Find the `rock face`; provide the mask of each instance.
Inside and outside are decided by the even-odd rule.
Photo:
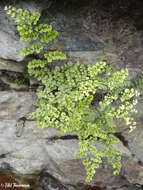
[[[86,176],[85,171],[80,159],[75,158],[74,155],[77,151],[78,145],[78,141],[76,136],[72,134],[65,134],[65,137],[61,136],[59,132],[51,128],[49,129],[41,129],[37,127],[36,121],[21,120],[28,115],[27,114],[33,110],[33,104],[36,99],[35,95],[28,92],[19,92],[5,91],[0,93],[0,108],[1,106],[0,115],[0,159],[0,167],[4,168],[6,163],[12,168],[23,174],[31,174],[44,169],[47,172],[58,179],[65,184],[71,184],[75,185],[79,183],[85,183],[85,178]],[[92,185],[99,184],[104,184],[104,186],[120,187],[129,183],[134,183],[143,184],[143,167],[138,163],[138,159],[132,156],[133,152],[131,148],[131,151],[120,142],[120,143],[115,146],[123,153],[123,158],[122,162],[123,166],[121,173],[121,175],[115,176],[112,175],[112,169],[105,160],[101,167],[97,171],[96,175],[91,183]],[[140,146],[140,141],[136,141],[136,147]],[[134,143],[134,139],[132,137],[132,143]],[[100,146],[97,142],[96,147]]]
[[[78,1],[72,1],[71,5],[61,4],[57,0],[55,4],[48,0],[40,2],[32,0],[30,1],[18,1],[15,6],[28,9],[32,12],[39,11],[42,15],[40,23],[52,24],[53,28],[59,31],[60,35],[47,49],[51,50],[58,49],[67,52],[69,60],[86,64],[95,64],[96,61],[105,60],[119,68],[128,68],[132,79],[138,78],[142,72],[142,44],[143,36],[142,31],[133,32],[133,27],[126,28],[128,23],[126,19],[121,19],[114,22],[106,11],[100,9],[95,11],[97,4],[91,1],[85,5],[85,0],[81,7]],[[85,184],[85,179],[86,175],[80,159],[75,158],[74,155],[77,151],[78,145],[78,140],[76,134],[66,134],[62,137],[59,132],[51,128],[47,129],[39,129],[35,121],[26,119],[28,114],[35,109],[33,105],[36,100],[36,96],[34,92],[24,91],[16,91],[11,84],[9,91],[0,91],[0,167],[4,169],[11,168],[23,174],[32,174],[43,170],[58,179],[65,184],[75,185],[80,183]],[[115,146],[123,153],[122,162],[123,167],[119,176],[113,176],[112,169],[104,159],[102,166],[97,171],[91,185],[97,185],[109,189],[114,188],[118,190],[126,190],[128,185],[130,190],[137,188],[129,185],[136,184],[143,185],[143,145],[142,141],[143,137],[142,122],[143,124],[142,113],[142,107],[143,109],[142,98],[137,106],[138,112],[135,116],[137,123],[137,128],[130,134],[125,126],[120,125],[117,130],[117,134],[122,141]],[[23,59],[26,63],[26,58],[19,56],[20,49],[26,46],[26,43],[19,41],[19,37],[16,31],[15,25],[11,19],[7,17],[4,11],[0,9],[0,82],[6,83],[3,77],[3,72],[19,73],[23,73],[25,66],[21,64]],[[45,186],[49,187],[50,182],[45,179]],[[96,143],[97,147],[101,145]],[[120,27],[117,25],[121,22]],[[116,22],[116,28],[114,25]],[[109,31],[111,32],[109,36]]]
[[[14,38],[11,33],[11,35],[6,33],[6,31],[0,31],[1,40],[0,41],[0,51],[1,53],[0,57],[4,59],[9,59],[13,60],[20,61],[24,59],[25,58],[19,55],[19,54],[22,48],[26,47],[26,43],[19,41],[19,37],[17,35],[17,39],[14,39],[15,35]],[[9,30],[11,30],[10,28]]]
[[[1,107],[0,112],[0,120],[17,120],[22,117],[23,117],[28,113],[32,111],[33,105],[33,99],[32,94],[30,94],[26,92],[19,92],[19,93],[8,91],[3,91],[5,92],[0,92],[0,103]]]
[[[24,72],[25,68],[25,64],[20,63],[20,64],[15,61],[6,60],[4,59],[0,59],[0,70],[4,70],[9,71],[18,72],[22,73],[20,72]]]
[[[128,142],[128,147],[131,151],[133,155],[135,155],[138,160],[143,164],[143,151],[142,149],[143,145],[142,141],[143,135],[142,125],[143,117],[142,119],[143,111],[142,112],[143,105],[142,98],[140,98],[140,101],[137,107],[138,109],[138,114],[136,116],[137,127],[132,133],[128,133],[128,131],[126,130],[122,132],[122,134],[127,142]]]
[[[4,10],[1,10],[0,19],[0,37],[1,35],[0,42],[0,58],[11,60],[20,61],[24,59],[25,58],[19,55],[21,49],[25,47],[26,47],[26,43],[23,42],[19,40],[19,36],[16,33],[16,27],[14,23],[6,14]],[[3,6],[2,8],[4,8]]]

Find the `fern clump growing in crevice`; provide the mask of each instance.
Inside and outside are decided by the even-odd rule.
[[[93,177],[97,168],[99,167],[102,162],[102,157],[106,156],[108,161],[114,169],[114,174],[119,174],[121,167],[121,152],[114,148],[114,144],[119,142],[118,138],[114,136],[116,124],[116,120],[124,120],[131,130],[135,127],[136,123],[129,113],[137,110],[133,109],[137,101],[133,100],[139,96],[138,91],[132,88],[128,88],[129,84],[128,70],[126,68],[119,71],[104,62],[99,62],[92,66],[87,66],[80,64],[74,64],[70,62],[60,67],[56,67],[52,70],[47,67],[48,64],[56,60],[62,60],[66,59],[66,55],[59,51],[50,52],[44,53],[42,59],[34,59],[28,63],[28,73],[44,85],[44,89],[38,89],[37,94],[39,100],[35,103],[36,108],[35,112],[31,113],[30,117],[37,119],[38,124],[41,128],[48,127],[52,127],[61,131],[61,133],[73,132],[73,131],[77,133],[79,142],[77,156],[83,158],[83,164],[85,167],[87,174],[86,182],[90,182]],[[52,30],[51,26],[43,24],[37,25],[40,16],[39,12],[32,15],[27,11],[10,7],[6,7],[7,12],[13,17],[18,24],[17,29],[19,32],[21,40],[28,41],[26,42],[37,41],[39,38],[39,43],[34,43],[29,45],[23,49],[21,55],[25,56],[31,54],[35,53],[39,54],[44,48],[44,44],[47,43],[56,38],[57,32]],[[101,149],[97,149],[95,145],[95,141],[99,141],[103,145]],[[102,97],[99,102],[93,99],[101,93]]]
[[[119,174],[121,167],[121,153],[112,146],[120,141],[114,136],[116,123],[117,119],[123,119],[127,125],[133,129],[136,124],[133,118],[129,116],[129,112],[137,111],[132,108],[137,102],[132,98],[138,97],[139,93],[133,89],[125,88],[128,83],[128,71],[126,70],[117,71],[110,66],[103,62],[96,63],[96,65],[86,67],[85,65],[68,63],[63,66],[57,67],[53,70],[43,70],[43,74],[40,80],[45,87],[44,90],[39,89],[37,93],[39,101],[36,104],[36,111],[30,115],[33,118],[37,118],[38,125],[42,128],[47,127],[52,127],[60,130],[62,134],[73,131],[77,133],[79,142],[77,155],[75,156],[84,158],[83,163],[87,173],[87,181],[90,181],[94,175],[96,170],[102,162],[102,157],[106,156],[109,163],[114,167],[114,174]],[[91,104],[96,94],[104,94],[101,101],[96,103],[96,107]],[[102,150],[98,150],[95,146],[94,142],[98,140],[103,146]]]

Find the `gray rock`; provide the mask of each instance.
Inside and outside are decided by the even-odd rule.
[[[16,92],[6,91],[4,92],[0,92],[0,108],[1,106],[0,115],[0,165],[2,168],[5,162],[11,167],[23,174],[29,174],[46,169],[46,171],[59,180],[64,183],[69,184],[85,183],[86,174],[80,158],[73,157],[77,153],[78,145],[78,140],[70,138],[62,138],[59,132],[51,128],[41,129],[37,127],[36,121],[23,121],[19,119],[25,116],[34,109],[33,104],[37,98],[34,95],[28,92]],[[123,166],[122,170],[121,175],[115,176],[114,177],[112,173],[113,169],[104,161],[100,168],[98,169],[94,178],[91,184],[96,184],[103,183],[107,185],[113,184],[112,187],[119,187],[128,184],[128,181],[132,183],[136,183],[143,184],[143,173],[142,175],[143,168],[139,165],[137,161],[132,158],[131,153],[121,142],[115,146],[123,153]],[[99,150],[102,147],[100,144],[96,142],[95,144]],[[121,177],[125,176],[127,180]],[[133,174],[132,169],[134,170],[135,174]]]
[[[139,164],[137,159],[135,158],[130,157],[129,159],[125,160],[124,159],[123,166],[123,170],[122,172],[124,173],[122,173],[124,177],[128,180],[129,183],[134,184],[138,184],[143,185],[143,167]]]
[[[122,187],[116,190],[142,190],[142,187],[139,185],[130,185],[126,187]]]
[[[4,92],[0,92],[0,120],[17,120],[22,117],[23,117],[27,114],[32,111],[33,107],[33,105],[35,97],[31,92],[31,94],[27,92],[22,92],[2,91]]]
[[[16,123],[15,121],[11,122],[9,119],[8,121],[0,123],[0,151],[0,155],[5,155],[5,157],[0,159],[0,166],[4,162],[9,163],[12,168],[14,168],[21,173],[26,174],[33,173],[40,170],[45,168],[47,166],[48,170],[60,175],[60,176],[63,175],[59,168],[57,161],[58,160],[72,159],[73,158],[73,154],[72,154],[75,149],[75,145],[77,148],[77,143],[75,143],[75,141],[71,141],[73,140],[67,142],[59,141],[56,143],[51,142],[47,142],[47,138],[44,139],[40,133],[41,132],[39,129],[39,136],[34,133],[34,135],[32,132],[28,134],[27,132],[25,133],[29,135],[22,135],[20,138],[16,136]],[[24,127],[24,131],[23,134],[28,129]],[[53,146],[54,150],[55,151],[51,151]],[[38,137],[41,136],[42,138]],[[67,154],[66,156],[64,155]]]
[[[21,63],[18,63],[14,61],[9,60],[5,60],[0,58],[0,70],[3,70],[17,72],[23,72],[25,69],[25,64]]]
[[[131,132],[128,131],[130,130],[124,130],[122,133],[122,134],[124,137],[124,138],[128,143],[128,147],[133,155],[140,161],[143,163],[143,141],[142,143],[143,135],[142,125],[143,119],[142,117],[143,113],[143,102],[140,100],[138,104],[136,105],[136,109],[138,110],[137,114],[134,114],[135,122],[136,120],[137,125],[135,130]]]
[[[78,29],[75,29],[71,32],[61,32],[59,36],[56,41],[58,41],[57,43],[59,42],[63,50],[70,51],[78,51],[76,52],[83,51],[94,51],[94,54],[97,51],[101,51],[103,54],[103,51],[104,45],[96,39],[93,40],[87,33],[83,32],[79,32]],[[79,37],[80,35],[80,39]],[[54,44],[53,45],[54,47]]]
[[[10,89],[21,90],[28,89],[28,86],[24,84],[18,84],[10,80],[10,77],[6,76],[1,76],[0,78],[3,83],[9,86]]]
[[[25,126],[24,130],[22,134],[22,138],[30,138],[31,136],[31,134],[37,138],[38,139],[44,139],[46,142],[47,144],[49,139],[54,139],[54,137],[60,137],[61,135],[59,131],[53,128],[44,128],[42,129],[38,127],[40,126],[38,126],[36,121],[25,121]]]
[[[8,31],[11,30],[10,27],[9,29],[8,28],[6,33],[5,31],[0,31],[0,37],[1,35],[0,42],[0,57],[4,59],[8,59],[12,60],[21,61],[25,58],[19,55],[21,50],[25,47],[26,47],[27,44],[24,42],[20,41],[18,36],[13,36],[12,34],[8,33]]]
[[[29,174],[37,172],[35,171],[40,171],[44,169],[53,176],[59,179],[61,182],[69,184],[85,183],[85,176],[86,176],[84,168],[81,163],[81,159],[73,157],[77,151],[78,145],[78,140],[75,139],[65,140],[59,138],[58,140],[52,140],[53,137],[57,137],[60,133],[58,131],[51,129],[44,129],[44,130],[37,128],[35,121],[26,121],[23,131],[22,135],[19,137],[17,137],[16,132],[16,125],[17,121],[13,120],[6,120],[0,122],[0,155],[6,155],[0,159],[0,166],[3,166],[3,163],[8,163],[11,167],[15,169],[19,172],[25,174]],[[92,183],[103,183],[109,184],[114,182],[112,181],[117,181],[116,186],[127,184],[127,180],[123,180],[121,176],[112,176],[112,168],[108,164],[104,163],[102,167],[96,171],[97,173]],[[124,152],[124,155],[129,156],[130,154],[126,148],[121,143],[118,146],[119,149]],[[100,144],[96,143],[96,146],[100,148]]]
[[[38,3],[38,1],[31,0],[29,1],[25,0],[27,1],[19,1],[19,3],[16,3],[15,7],[18,8],[23,8],[21,9],[30,11],[31,15],[32,14],[35,12],[40,12],[41,13],[43,9],[43,7],[42,3]]]
[[[52,28],[55,29],[59,32],[59,36],[50,44],[50,48],[48,45],[47,48],[49,50],[53,50],[57,49],[66,52],[68,56],[68,61],[78,62],[86,64],[95,64],[97,60],[98,61],[101,60],[104,54],[104,45],[95,35],[94,37],[91,31],[87,32],[82,25],[82,23],[80,17],[84,18],[84,12],[83,15],[79,15],[82,14],[76,10],[71,10],[73,11],[72,13],[70,9],[69,8],[67,12],[65,8],[62,12],[61,10],[56,7],[55,9],[49,9],[49,12],[43,12],[48,16],[42,17],[41,22],[43,23],[50,24],[54,27]]]
[[[0,92],[0,166],[3,167],[6,165],[13,168],[21,173],[26,174],[34,173],[45,168],[47,172],[56,177],[64,183],[70,184],[85,183],[86,174],[80,158],[75,158],[74,155],[77,151],[78,145],[78,139],[62,139],[59,132],[53,129],[38,129],[35,121],[23,121],[19,119],[25,116],[34,109],[33,104],[35,101],[35,95],[31,94],[28,92],[15,92],[7,91],[5,92]],[[46,48],[50,50],[58,49],[67,52],[71,61],[78,61],[87,64],[92,64],[101,59],[109,60],[104,57],[105,43],[104,39],[99,39],[96,35],[96,22],[94,27],[94,25],[92,16],[95,14],[86,15],[86,13],[91,10],[90,7],[80,8],[81,12],[75,5],[75,9],[68,10],[64,9],[46,10],[49,6],[48,1],[41,2],[35,1],[20,1],[20,4],[16,4],[16,6],[26,9],[28,8],[31,12],[39,11],[45,15],[40,22],[50,24],[60,32],[60,36],[55,40],[51,47]],[[119,188],[130,183],[139,184],[143,184],[143,168],[141,164],[143,161],[143,147],[142,140],[143,136],[142,129],[142,104],[138,104],[139,114],[135,116],[137,120],[137,129],[130,134],[124,126],[121,130],[121,124],[119,130],[121,134],[128,143],[126,147],[121,143],[114,145],[123,153],[122,162],[123,166],[120,175],[116,176],[112,174],[113,169],[107,163],[103,158],[103,163],[97,171],[95,176],[91,184],[103,184],[112,188]],[[107,51],[106,55],[111,57],[114,64],[120,68],[128,67],[132,79],[136,78],[138,72],[141,71],[143,56],[139,53],[142,52],[141,41],[142,33],[131,45],[131,47],[122,48],[122,52],[119,56],[116,48],[118,44],[111,43],[106,46]],[[19,56],[19,50],[28,44],[19,41],[19,37],[15,28],[15,25],[11,19],[6,16],[5,12],[0,12],[0,58],[20,61],[24,59],[24,57]],[[21,72],[19,66],[14,64],[12,69],[17,72]],[[96,142],[95,144],[98,148],[102,148],[100,144]],[[6,61],[4,70],[10,70],[10,68],[6,68]],[[108,41],[111,36],[107,36],[106,40]],[[125,58],[125,60],[121,62],[121,58]],[[132,55],[136,56],[133,59]],[[137,66],[136,61],[132,61],[137,59]],[[3,71],[4,66],[1,66]]]
[[[40,180],[40,181],[42,185],[42,189],[45,190],[69,190],[69,188],[68,188],[62,184],[54,178],[45,173],[46,174],[41,174],[42,176]],[[74,190],[76,189],[71,189]]]
[[[25,58],[19,55],[19,54],[22,48],[26,47],[27,43],[20,41],[18,34],[17,36],[16,25],[12,19],[8,16],[4,10],[4,7],[2,7],[3,9],[0,13],[0,37],[1,35],[0,42],[0,58],[11,60],[18,61],[20,61],[24,59]]]
[[[68,52],[69,60],[73,62],[77,62],[88,65],[88,64],[93,65],[97,62],[100,61],[101,55],[102,57],[103,52],[102,50],[98,50],[96,51],[72,51]]]

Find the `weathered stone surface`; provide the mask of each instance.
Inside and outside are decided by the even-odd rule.
[[[1,76],[0,78],[3,83],[9,86],[10,89],[21,90],[28,89],[28,86],[24,84],[17,84],[17,83],[10,80],[10,77],[6,76]]]
[[[130,185],[127,187],[122,187],[116,190],[142,190],[142,187],[138,185]]]
[[[6,120],[0,122],[0,155],[6,155],[2,160],[1,158],[0,163],[6,162],[8,163],[14,168],[21,173],[32,173],[36,171],[39,171],[47,166],[56,171],[56,165],[57,160],[72,159],[73,157],[73,152],[77,150],[77,142],[76,140],[70,141],[65,142],[61,140],[55,142],[53,141],[48,141],[48,139],[53,137],[54,136],[58,137],[59,133],[55,130],[51,129],[45,130],[40,129],[36,127],[33,121],[32,123],[28,122],[24,127],[21,137],[16,137],[17,128],[16,123],[17,125],[17,121],[13,120]],[[58,165],[57,168],[59,167]]]
[[[86,177],[85,171],[80,159],[75,158],[74,155],[77,151],[78,144],[78,140],[75,139],[65,140],[59,138],[57,141],[51,138],[59,136],[59,132],[55,130],[51,129],[44,129],[44,130],[37,128],[35,121],[26,121],[23,131],[20,137],[16,136],[17,129],[16,126],[17,121],[11,119],[11,120],[0,121],[0,155],[3,155],[0,160],[0,166],[3,166],[3,163],[8,163],[11,167],[15,169],[19,172],[24,174],[33,173],[40,170],[45,169],[49,173],[57,178],[64,183],[70,184],[85,183],[85,175]],[[97,173],[92,183],[90,184],[96,184],[103,183],[107,185],[114,183],[113,187],[114,186],[119,187],[128,183],[127,181],[120,176],[112,176],[112,168],[108,166],[108,165],[105,161],[101,167],[101,168],[97,170]],[[130,153],[127,148],[125,148],[120,142],[117,146],[124,154],[124,156],[129,157]],[[95,146],[100,146],[97,142]],[[132,174],[128,173],[128,177]]]
[[[40,22],[50,24],[54,27],[53,28],[59,31],[59,36],[51,45],[50,49],[57,49],[65,51],[69,55],[69,59],[73,61],[78,61],[82,63],[86,62],[86,64],[93,64],[99,60],[105,60],[110,63],[114,65],[118,68],[128,68],[131,79],[135,80],[139,76],[141,75],[142,71],[141,64],[142,66],[142,41],[143,35],[142,31],[136,31],[135,33],[134,21],[122,18],[115,20],[112,17],[110,13],[99,8],[96,2],[91,1],[86,4],[85,0],[83,4],[77,1],[72,1],[64,9],[62,3],[56,2],[48,12],[44,11],[44,18],[43,16]]]
[[[25,10],[25,9],[29,10],[32,15],[34,12],[39,12],[41,13],[43,9],[49,8],[50,4],[51,6],[51,1],[49,0],[45,0],[42,4],[40,1],[32,0],[27,0],[23,1],[21,0],[15,4],[16,9],[17,8],[21,8]]]
[[[136,156],[136,158],[143,163],[143,145],[142,141],[143,137],[142,124],[136,126],[138,127],[131,133],[127,132],[127,131],[123,133],[123,135],[125,139],[128,143],[128,146],[132,153],[132,154]]]
[[[142,141],[143,137],[142,122],[143,121],[142,116],[143,115],[142,108],[143,108],[142,95],[139,99],[139,103],[136,105],[136,109],[139,111],[135,114],[134,113],[135,120],[137,124],[135,131],[129,132],[129,129],[125,126],[119,125],[119,130],[124,139],[124,142],[126,142],[127,146],[131,153],[134,158],[131,158],[123,162],[123,174],[126,178],[131,184],[141,184],[143,185],[142,177],[143,175],[143,169],[142,165],[143,161],[143,145]]]
[[[101,59],[113,64],[119,68],[128,68],[132,79],[135,79],[142,74],[142,63],[143,59],[142,52],[142,43],[143,35],[142,31],[133,32],[132,26],[128,28],[128,20],[120,19],[114,22],[110,14],[101,9],[97,10],[96,6],[92,6],[92,1],[85,6],[79,6],[78,2],[72,8],[68,6],[64,9],[62,4],[55,0],[58,4],[47,11],[49,1],[42,2],[32,1],[22,1],[15,7],[28,8],[31,12],[40,11],[43,16],[40,22],[43,23],[52,24],[53,28],[59,31],[60,35],[48,49],[52,50],[57,49],[67,52],[69,60],[76,61],[87,64],[92,64]],[[76,159],[73,155],[77,152],[78,139],[61,139],[58,131],[51,129],[46,129],[42,130],[37,127],[35,121],[30,121],[22,122],[21,127],[17,129],[17,120],[33,110],[33,104],[35,97],[27,92],[18,93],[7,91],[5,92],[0,92],[0,166],[10,166],[22,173],[31,173],[46,168],[47,172],[61,180],[62,182],[70,184],[85,183],[85,172],[80,159]],[[143,184],[143,150],[143,146],[142,141],[143,137],[142,128],[142,103],[137,105],[139,110],[138,114],[135,116],[137,120],[137,129],[131,133],[127,133],[129,131],[125,126],[121,126],[117,132],[120,132],[126,142],[126,148],[121,142],[115,146],[124,153],[122,161],[123,165],[121,174],[117,176],[112,176],[112,169],[105,161],[97,171],[92,184],[103,184],[105,186],[117,189],[129,183],[136,183]],[[18,55],[21,48],[25,47],[25,43],[19,41],[19,37],[16,30],[13,21],[7,17],[4,11],[0,11],[0,57],[6,59],[20,61],[25,58]],[[0,67],[5,70],[21,72],[21,68],[14,64],[6,68],[6,64],[12,63],[7,61],[4,66],[0,62]],[[97,147],[100,144],[96,143]]]
[[[13,60],[20,61],[24,59],[25,58],[19,55],[22,48],[26,47],[26,43],[25,43],[21,41],[20,41],[18,36],[16,37],[17,36],[12,36],[12,34],[9,34],[4,31],[0,31],[0,37],[1,35],[0,44],[0,57],[4,59],[8,59]],[[11,30],[10,28],[9,30]]]
[[[75,52],[84,51],[94,51],[94,53],[101,51],[103,56],[103,51],[104,47],[103,43],[99,42],[99,40],[95,38],[94,40],[90,38],[90,37],[86,32],[82,31],[79,32],[79,27],[77,28],[73,28],[73,30],[72,32],[66,31],[60,33],[58,37],[51,46],[50,49],[59,48],[61,49],[59,50],[71,51]],[[80,35],[80,39],[79,37]]]
[[[25,65],[21,63],[16,63],[18,62],[8,60],[0,59],[0,70],[4,70],[16,72],[23,72],[25,69]]]
[[[4,120],[0,122],[0,155],[3,155],[0,160],[0,164],[2,167],[3,163],[9,163],[11,167],[24,174],[29,173],[33,173],[36,171],[46,168],[48,172],[52,175],[56,177],[65,183],[75,184],[80,182],[84,183],[85,175],[85,171],[81,163],[81,160],[74,157],[74,155],[77,151],[78,144],[78,140],[74,139],[67,140],[59,139],[57,140],[53,138],[59,136],[59,132],[53,129],[44,129],[44,130],[37,128],[35,121],[26,121],[21,135],[20,137],[16,135],[17,133],[17,122],[14,117],[9,117],[9,120]],[[104,173],[105,166],[101,169],[101,173],[97,171],[97,176],[95,177],[94,182],[102,182],[101,177]],[[130,152],[120,143],[118,146],[119,149],[124,152],[126,156],[130,156]],[[109,183],[109,179],[112,175],[112,168],[109,173],[109,168],[107,169],[109,178],[108,179],[106,174],[106,178]],[[9,114],[13,114],[10,111]],[[99,146],[98,143],[95,145]],[[123,184],[126,182],[122,182]]]
[[[100,61],[100,59],[103,53],[102,49],[101,51],[72,51],[68,52],[69,60],[76,63],[77,62],[88,65],[88,64],[93,65],[98,61]]]
[[[22,124],[21,128],[17,128],[18,119],[23,117],[33,110],[33,104],[36,99],[34,95],[28,92],[16,92],[7,91],[3,92],[0,92],[0,120],[1,118],[0,125],[0,166],[3,167],[3,164],[6,163],[19,172],[24,174],[33,173],[41,170],[45,168],[51,175],[59,179],[61,182],[69,184],[85,183],[85,179],[86,175],[85,171],[80,159],[75,158],[74,155],[77,151],[78,145],[78,140],[73,138],[62,139],[59,132],[53,129],[43,129],[37,128],[36,121],[25,121],[24,125]],[[112,187],[120,187],[124,185],[128,184],[128,182],[132,183],[136,183],[143,184],[143,175],[142,173],[143,169],[138,162],[138,160],[134,160],[132,156],[133,151],[130,152],[122,143],[118,143],[120,144],[115,145],[123,154],[123,161],[122,159],[123,166],[122,170],[121,175],[117,176],[113,176],[112,171],[113,169],[105,161],[98,170],[91,184],[93,185],[98,184],[104,183],[104,185],[109,186],[113,183]],[[99,143],[95,143],[98,148],[103,148]],[[122,177],[123,175],[127,180]],[[16,130],[21,130],[20,132]]]
[[[40,180],[41,186],[42,186],[42,190],[69,190],[69,188],[62,184],[54,178],[51,176],[43,172],[43,175],[41,172],[40,176],[41,174],[42,176]],[[74,188],[72,189],[70,187],[70,190],[75,190]]]
[[[80,14],[82,14],[75,10],[72,10],[68,9],[68,13],[65,9],[62,11],[56,7],[56,9],[50,9],[48,13],[44,12],[47,16],[43,17],[42,16],[41,22],[44,23],[51,24],[55,30],[56,29],[59,33],[59,35],[57,39],[56,39],[52,42],[50,48],[48,45],[48,49],[53,50],[58,49],[67,53],[68,57],[68,61],[78,62],[86,64],[94,64],[102,58],[104,54],[104,45],[96,36],[92,37],[92,33],[88,31],[84,30],[80,17],[84,17],[84,14],[80,15]]]
[[[143,129],[142,125],[143,119],[142,117],[143,113],[143,102],[140,100],[142,99],[141,97],[139,102],[136,106],[137,111],[138,110],[137,114],[134,115],[135,119],[136,123],[137,121],[137,126],[135,130],[133,132],[129,133],[129,130],[124,130],[122,133],[122,134],[127,142],[128,142],[128,147],[132,153],[137,159],[143,163],[143,141],[142,143],[143,135]]]
[[[24,59],[25,58],[19,55],[19,54],[22,48],[26,47],[26,43],[19,40],[19,36],[17,34],[15,24],[13,20],[8,16],[7,16],[5,11],[3,9],[0,13],[0,37],[1,35],[0,42],[0,58],[11,60],[20,61]],[[4,7],[1,8],[4,9]]]
[[[4,92],[0,92],[0,120],[17,120],[22,117],[23,117],[28,113],[32,111],[33,107],[33,105],[35,97],[31,92],[31,94],[27,92],[22,92],[2,91]]]
[[[132,184],[139,184],[143,185],[143,167],[140,165],[139,164],[137,159],[135,158],[131,158],[127,159],[127,160],[123,162],[123,174],[126,179]]]
[[[55,137],[60,137],[61,135],[59,131],[53,128],[44,128],[42,129],[37,126],[37,122],[35,121],[25,121],[25,127],[23,132],[22,135],[23,138],[30,138],[32,133],[37,139],[45,139],[45,140],[48,144],[48,139],[53,139]]]

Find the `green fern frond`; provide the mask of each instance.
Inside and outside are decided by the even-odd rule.
[[[28,45],[25,49],[24,47],[20,53],[21,56],[25,56],[36,53],[38,54],[43,50],[44,46],[43,44],[30,44],[32,45]]]
[[[50,25],[44,24],[40,24],[36,27],[35,28],[34,30],[40,33],[48,33],[52,31],[52,26]]]
[[[40,39],[40,42],[43,43],[48,43],[53,40],[58,36],[58,32],[54,30],[53,31],[46,33],[44,33]]]
[[[57,51],[52,51],[54,52],[49,52],[45,54],[44,53],[44,57],[47,61],[49,63],[56,60],[65,60],[66,59],[66,55],[64,53]]]

